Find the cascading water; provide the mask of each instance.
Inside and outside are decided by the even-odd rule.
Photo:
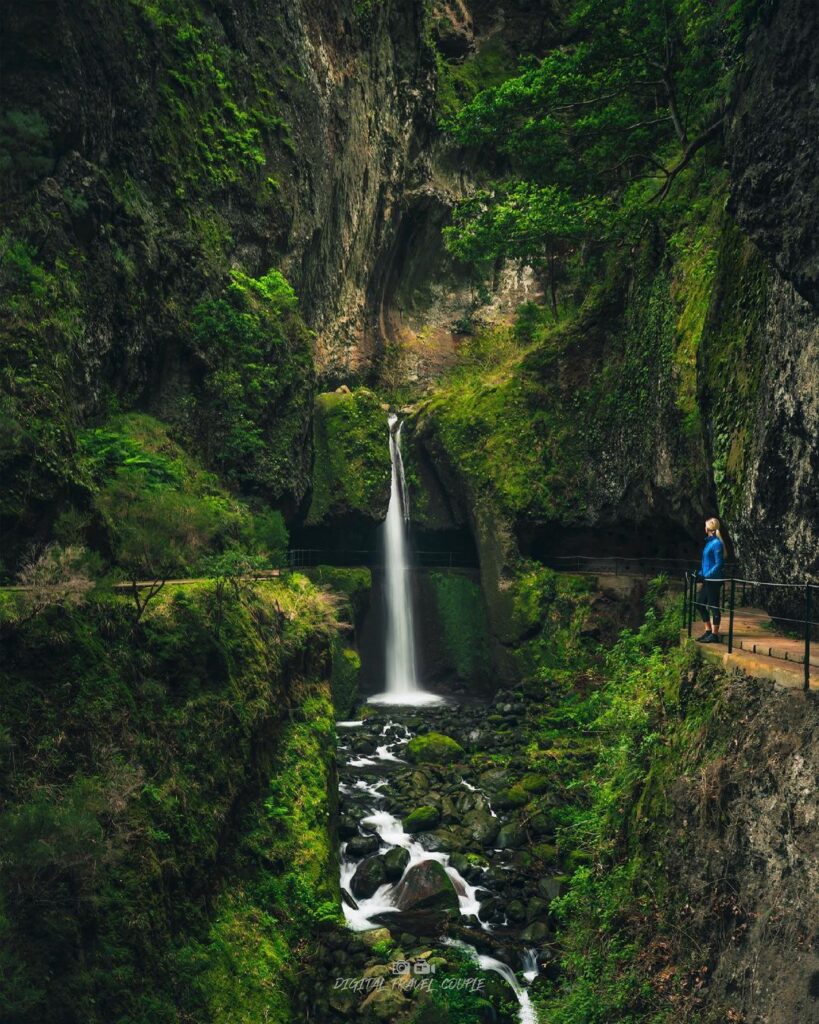
[[[407,704],[436,703],[442,699],[423,689],[418,682],[417,673],[411,580],[408,556],[407,527],[409,520],[409,508],[400,443],[402,424],[395,414],[388,417],[391,461],[391,493],[384,530],[385,566],[385,589],[387,624],[386,633],[386,690],[368,699],[370,703],[393,704]]]

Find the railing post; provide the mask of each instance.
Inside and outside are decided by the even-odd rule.
[[[683,624],[686,625],[688,616],[688,575],[687,571],[684,575],[684,592],[683,615]]]
[[[735,587],[736,581],[732,576],[730,583],[729,627],[728,640],[728,654],[732,653],[733,645],[734,617],[735,603]]]
[[[689,604],[689,612],[687,633],[689,638],[691,637],[694,611],[694,602],[696,595],[696,574],[692,573],[691,576],[691,600]]]
[[[805,590],[805,643],[804,666],[804,689],[809,691],[810,681],[810,658],[811,636],[811,587],[810,583],[806,583]]]

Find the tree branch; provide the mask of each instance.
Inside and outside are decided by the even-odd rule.
[[[666,176],[666,180],[661,188],[650,198],[648,202],[661,201],[666,197],[675,178],[689,163],[698,150],[708,142],[719,130],[725,119],[724,113],[697,137],[689,143],[679,161],[672,167],[664,172]]]

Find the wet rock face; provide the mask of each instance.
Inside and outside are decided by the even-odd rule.
[[[175,372],[179,309],[188,309],[238,265],[255,276],[278,265],[296,289],[304,314],[315,331],[318,368],[330,378],[360,369],[372,357],[378,330],[369,288],[373,270],[387,258],[398,226],[400,202],[431,120],[435,60],[424,33],[422,0],[324,4],[278,0],[265,6],[189,4],[165,19],[147,4],[105,5],[91,17],[78,5],[52,10],[20,0],[9,0],[0,11],[0,87],[5,107],[25,119],[12,166],[0,186],[13,197],[1,225],[28,236],[46,264],[76,249],[86,257],[85,272],[94,285],[83,289],[83,314],[94,359],[121,394],[161,389]],[[218,88],[207,76],[189,89],[184,83],[202,69],[177,36],[178,23],[200,40],[199,50],[224,77]],[[247,138],[213,127],[224,81]]]
[[[743,447],[744,471],[736,491],[732,527],[743,568],[757,579],[801,580],[819,571],[819,445],[819,208],[819,151],[814,143],[819,133],[819,108],[814,98],[819,71],[819,7],[810,0],[782,0],[768,24],[760,27],[749,51],[749,73],[740,88],[727,139],[732,181],[729,210],[771,265],[766,301],[752,344],[762,371],[758,393],[746,400],[754,411],[750,428],[735,439]],[[750,362],[752,355],[743,350],[736,358]]]
[[[751,439],[747,473],[734,527],[743,567],[756,578],[784,581],[805,579],[819,573],[819,408],[819,315],[780,277],[773,285],[762,329],[768,371],[758,397],[756,428]]]
[[[782,0],[769,24],[758,28],[749,59],[751,71],[743,84],[730,128],[729,141],[730,164],[733,181],[730,208],[738,223],[802,296],[819,310],[819,150],[815,142],[819,134],[819,105],[816,101],[816,84],[819,77],[819,6],[812,0]]]
[[[816,938],[819,933],[819,816],[814,783],[819,771],[819,749],[815,741],[819,720],[817,700],[777,688],[772,684],[741,677],[729,694],[728,713],[736,723],[735,736],[724,755],[708,763],[703,772],[681,778],[670,793],[675,812],[665,870],[684,909],[679,932],[696,936],[703,960],[711,964],[706,1000],[709,1007],[733,1006],[744,1020],[779,1024],[819,1019],[819,992],[816,987],[819,957]]]

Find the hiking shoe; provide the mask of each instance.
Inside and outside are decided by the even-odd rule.
[[[696,638],[696,642],[711,642],[711,638],[713,635],[711,630],[705,632],[700,636]]]
[[[719,643],[721,642],[718,636],[713,633],[709,633],[703,638],[702,643]]]

